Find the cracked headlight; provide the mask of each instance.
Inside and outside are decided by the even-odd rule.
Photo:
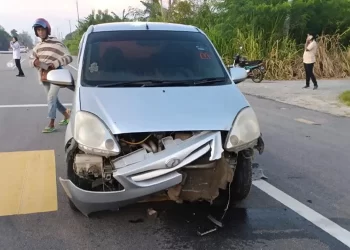
[[[230,151],[237,152],[241,150],[251,146],[250,144],[254,143],[261,135],[260,128],[256,115],[254,111],[251,107],[246,107],[239,112],[234,122],[230,132],[226,139],[225,146],[225,150]]]
[[[120,152],[120,148],[117,142],[114,137],[109,130],[101,120],[96,116],[90,113],[82,111],[78,111],[75,116],[75,120],[74,137],[78,143],[80,149],[87,153],[98,155],[101,155],[106,157],[118,155]]]

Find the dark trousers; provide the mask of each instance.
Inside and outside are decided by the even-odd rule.
[[[15,59],[15,63],[17,68],[19,71],[19,75],[24,75],[23,71],[22,71],[20,59]]]
[[[304,63],[304,66],[306,74],[306,86],[309,86],[310,84],[310,79],[311,79],[314,85],[314,86],[318,86],[317,83],[316,77],[315,76],[313,72],[314,64],[315,63],[307,64]]]

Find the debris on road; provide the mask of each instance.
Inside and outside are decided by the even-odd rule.
[[[158,212],[152,208],[149,208],[147,211],[147,217],[152,219],[156,219],[158,215]]]
[[[141,218],[140,218],[133,220],[129,220],[129,222],[134,224],[139,223],[141,223],[145,221]]]
[[[215,227],[213,228],[203,232],[200,232],[198,229],[197,233],[199,236],[203,236],[216,231],[218,229]]]
[[[252,172],[253,170],[252,179],[255,180],[261,180],[259,179],[267,180],[268,178],[269,177],[265,176],[263,170],[258,163],[253,163],[252,166]]]
[[[222,222],[221,222],[216,219],[211,215],[210,216],[209,214],[208,219],[216,225],[222,228],[223,226]]]

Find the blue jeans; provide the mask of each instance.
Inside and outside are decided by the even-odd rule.
[[[60,113],[64,114],[66,112],[66,108],[62,105],[58,98],[58,94],[60,89],[60,87],[49,83],[43,83],[44,86],[47,93],[48,111],[48,118],[52,119],[56,119],[56,109],[58,109]]]

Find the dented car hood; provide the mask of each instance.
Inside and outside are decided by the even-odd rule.
[[[113,134],[131,133],[138,132],[183,131],[220,130],[226,131],[230,130],[233,120],[242,108],[249,106],[249,104],[236,85],[230,84],[231,85],[211,86],[183,87],[158,87],[104,88],[80,87],[80,109],[94,114],[104,121]]]

